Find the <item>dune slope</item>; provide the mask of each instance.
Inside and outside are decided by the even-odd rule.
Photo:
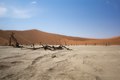
[[[12,30],[5,30],[7,31],[3,30],[0,30],[0,45],[7,45],[9,42],[9,38],[11,33],[14,32],[15,34],[16,39],[17,39],[20,44],[33,44],[31,43],[39,44],[40,42],[44,44],[65,44],[70,45],[74,44],[72,45],[85,44],[90,44],[94,45],[95,43],[95,45],[99,44],[99,45],[103,44],[105,45],[107,43],[111,44],[115,44],[119,45],[120,43],[120,37],[111,38],[107,39],[94,39],[86,38],[74,37],[62,35],[50,33],[45,32],[33,29],[33,30],[18,31]]]

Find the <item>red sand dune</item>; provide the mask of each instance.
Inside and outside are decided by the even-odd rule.
[[[120,45],[120,36],[118,37],[111,38],[107,39],[94,39],[86,38],[74,37],[61,35],[57,34],[49,33],[33,29],[33,30],[18,31],[12,30],[0,30],[0,45],[8,45],[9,41],[9,37],[12,32],[16,33],[15,34],[16,39],[17,39],[20,44],[34,44],[32,43],[36,44],[40,44],[40,42],[43,44],[59,44],[74,45],[90,45],[88,44],[93,45],[104,45],[108,44],[113,45]]]

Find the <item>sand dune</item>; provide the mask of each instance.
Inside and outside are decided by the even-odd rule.
[[[120,75],[119,77],[120,71],[120,62],[119,64],[120,58],[120,46],[70,46],[68,47],[74,49],[71,51],[65,50],[51,51],[47,50],[47,51],[40,49],[36,50],[24,49],[16,48],[5,46],[0,46],[0,80],[120,80]]]
[[[112,45],[120,45],[120,37],[111,38],[107,39],[94,39],[86,38],[74,37],[61,35],[57,34],[49,33],[37,30],[33,30],[35,29],[31,30],[21,31],[10,30],[4,31],[6,30],[0,30],[0,45],[4,45],[8,44],[9,40],[9,37],[12,31],[13,32],[15,33],[15,36],[20,44],[33,44],[31,43],[39,44],[41,42],[44,44],[62,44],[73,45],[77,45],[81,44],[86,45],[84,44],[90,45],[88,44],[95,45],[93,44],[98,45],[106,45],[104,44],[108,43]]]

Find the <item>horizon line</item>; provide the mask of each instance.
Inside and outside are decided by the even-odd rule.
[[[76,36],[68,35],[57,33],[44,31],[39,29],[20,29],[22,30],[18,29],[20,30],[16,29],[8,29],[10,30],[6,29],[0,29],[0,30],[5,31],[27,31],[34,30],[44,32],[46,33],[59,35],[70,37],[74,37],[81,38],[94,39],[109,39],[113,38],[120,37],[120,34],[119,36],[115,36],[103,38],[97,38],[93,37],[95,38],[91,37],[84,37]]]

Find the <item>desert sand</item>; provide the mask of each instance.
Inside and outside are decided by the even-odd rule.
[[[7,46],[0,46],[0,80],[120,80],[120,46],[67,46],[72,49],[74,49],[70,51],[66,50],[60,50],[54,51],[46,50],[46,51],[42,49],[33,50],[22,48],[24,49],[19,48],[15,48]]]
[[[16,34],[14,35],[17,40],[19,43],[20,44],[27,44],[25,45],[32,44],[40,44],[40,43],[44,44],[59,45],[59,44],[66,45],[107,45],[105,44],[114,45],[120,45],[120,36],[109,38],[103,39],[89,38],[75,37],[63,35],[51,33],[45,32],[38,30],[33,29],[31,30],[20,31],[12,30],[0,30],[0,45],[9,45],[10,35],[13,32]],[[12,41],[13,43],[15,42],[13,41]]]

